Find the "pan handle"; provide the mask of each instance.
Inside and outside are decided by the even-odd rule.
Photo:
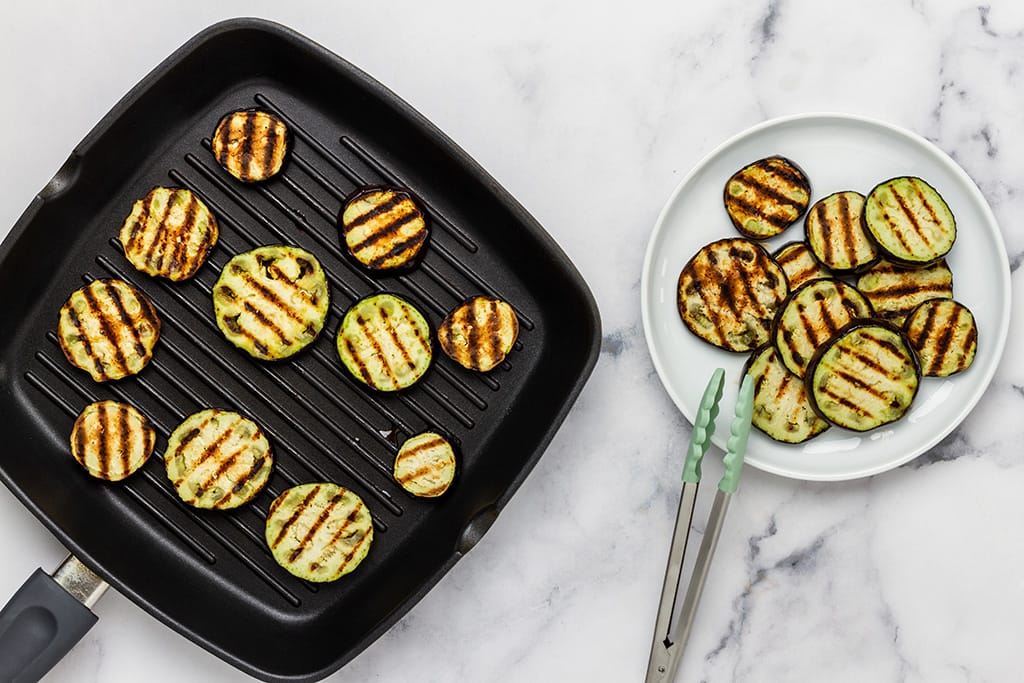
[[[108,585],[71,555],[58,569],[52,577],[40,569],[36,570],[0,611],[0,681],[15,683],[32,683],[39,680],[85,635],[99,618],[89,609],[105,590]]]

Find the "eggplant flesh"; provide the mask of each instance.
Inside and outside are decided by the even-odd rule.
[[[704,246],[683,268],[678,281],[677,304],[680,317],[690,331],[709,343],[729,351],[744,352],[752,350],[768,340],[772,321],[789,290],[784,270],[760,245],[742,238],[722,239]]]
[[[260,182],[269,179],[281,171],[288,149],[290,133],[284,121],[271,113],[254,109],[236,111],[225,115],[218,124],[211,139],[211,150],[216,160],[226,171],[239,180],[248,183]]]
[[[216,509],[236,508],[249,501],[261,491],[268,481],[273,464],[269,442],[255,422],[237,413],[219,409],[206,409],[187,417],[170,435],[164,458],[167,476],[183,501],[197,508]]]
[[[832,277],[833,275],[830,270],[819,262],[805,241],[793,241],[784,245],[774,252],[773,256],[784,271],[791,291],[811,280]]]
[[[454,451],[449,441],[436,432],[425,432],[409,438],[401,447],[396,457],[393,469],[393,477],[405,490],[419,497],[432,498],[442,495],[450,486],[454,478],[456,463]]]
[[[142,371],[153,357],[153,350],[159,338],[161,323],[150,300],[141,292],[122,280],[110,279],[98,279],[74,292],[59,311],[58,337],[61,348],[69,362],[86,371],[98,382],[117,380]]]
[[[976,353],[978,332],[974,316],[966,306],[949,299],[934,299],[922,303],[908,317],[904,326],[904,330],[919,358],[923,374],[927,376],[946,377],[966,370],[973,362]]]
[[[319,583],[334,581],[356,569],[369,552],[374,537],[372,518],[368,508],[357,494],[332,482],[302,484],[285,490],[272,502],[266,519],[265,538],[273,556],[279,565],[297,577]]]
[[[362,265],[374,271],[384,271],[408,267],[416,261],[426,243],[428,232],[425,217],[409,193],[402,190],[390,188],[368,188],[358,192],[348,199],[342,211],[341,226],[344,242],[350,254]]]
[[[515,344],[519,332],[518,320],[510,304],[492,297],[476,295],[451,311],[442,322],[437,331],[438,340],[444,353],[467,369],[483,372],[487,372],[502,363]]]
[[[736,229],[744,236],[753,239],[765,239],[778,235],[799,219],[808,206],[811,189],[807,176],[793,161],[780,156],[772,156],[753,162],[736,173],[727,181],[724,190],[724,204],[727,212]]]
[[[804,378],[810,360],[819,347],[830,339],[841,328],[853,320],[870,317],[873,311],[871,305],[859,291],[851,285],[836,279],[818,279],[807,283],[791,294],[781,309],[774,323],[773,340],[783,363],[792,373]]]
[[[72,456],[93,476],[108,481],[119,481],[130,475],[143,466],[152,453],[155,443],[155,430],[146,418],[131,405],[110,400],[104,400],[86,406],[75,421],[70,440]]]
[[[329,307],[329,294],[325,272],[316,258],[310,253],[297,247],[278,245],[269,245],[236,255],[224,267],[213,289],[213,302],[216,321],[221,331],[230,342],[259,360],[277,360],[292,356],[313,342],[322,330]]]
[[[867,431],[898,420],[906,413],[916,395],[922,372],[908,338],[899,329],[882,320],[853,321],[841,330],[825,345],[821,347],[809,366],[806,378],[808,392],[814,409],[825,419],[838,426],[855,431]]]
[[[864,209],[864,224],[887,259],[910,266],[923,266],[939,260],[949,252],[956,238],[956,222],[953,213],[937,190],[920,178],[905,176],[890,179],[874,187],[866,198]]]
[[[879,257],[878,249],[863,227],[863,212],[865,197],[854,191],[841,191],[828,196],[815,203],[807,213],[804,224],[807,242],[815,257],[823,264],[837,274],[846,274],[860,271],[875,263]]]
[[[432,361],[432,350],[429,327],[424,317],[412,304],[392,294],[384,293],[368,297],[355,303],[347,312],[337,334],[337,350],[344,365],[355,378],[373,388],[385,392],[396,391],[410,387],[423,376]]]
[[[857,281],[857,287],[871,303],[877,316],[898,325],[902,324],[909,313],[920,304],[931,299],[953,299],[953,280],[952,273],[943,259],[933,264],[920,268],[910,268],[885,261],[880,262],[862,274]]]
[[[136,269],[153,276],[162,276],[174,281],[181,281],[192,277],[199,269],[218,240],[219,230],[216,219],[203,202],[191,190],[156,187],[143,198],[135,202],[131,212],[123,223],[119,236],[126,258]]]
[[[829,429],[829,423],[817,415],[808,398],[804,382],[786,368],[779,358],[777,350],[770,344],[766,344],[753,352],[744,369],[744,375],[752,375],[755,387],[753,401],[752,424],[774,440],[793,444],[802,443]]]

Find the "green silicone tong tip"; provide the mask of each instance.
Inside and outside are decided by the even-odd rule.
[[[730,426],[730,435],[727,441],[725,454],[723,458],[724,468],[724,473],[718,487],[722,492],[731,493],[736,491],[751,425],[754,387],[752,377],[748,374],[742,382],[737,398],[735,409],[735,416]]]
[[[711,438],[714,432],[716,419],[719,412],[719,402],[722,396],[725,370],[719,367],[714,372],[706,387],[698,408],[694,423],[690,444],[685,461],[683,477],[684,482],[698,483],[701,478],[701,462],[711,443]]]
[[[701,463],[710,445],[715,428],[715,421],[719,413],[719,403],[723,395],[724,369],[718,368],[714,372],[703,394],[695,419],[691,439],[684,466],[683,478],[684,482],[697,483],[701,480]],[[754,388],[752,379],[748,374],[741,384],[737,398],[734,418],[730,425],[730,434],[727,441],[724,458],[724,473],[718,487],[721,491],[729,493],[735,492],[741,471],[751,424]]]

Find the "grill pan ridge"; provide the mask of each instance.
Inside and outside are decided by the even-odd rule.
[[[208,650],[253,676],[270,681],[316,681],[343,666],[412,607],[478,539],[533,467],[578,395],[596,362],[600,339],[598,308],[580,275],[538,223],[455,144],[387,89],[333,54],[289,29],[258,19],[238,19],[211,26],[184,45],[137,85],[92,131],[22,216],[0,248],[0,292],[19,292],[0,315],[7,333],[0,341],[0,406],[8,417],[8,445],[0,454],[0,478],[69,549],[140,606]],[[504,363],[487,375],[468,372],[445,356],[434,338],[434,362],[419,384],[394,396],[372,392],[346,373],[333,346],[343,312],[360,297],[392,291],[418,306],[434,330],[448,311],[473,294],[492,294],[512,303],[520,320],[519,342]],[[257,363],[222,337],[212,317],[211,286],[231,255],[264,244],[298,244],[318,256],[328,275],[332,304],[323,332],[311,347],[284,363]],[[276,462],[268,487],[250,504],[229,512],[195,511],[179,501],[163,471],[162,455],[169,433],[185,416],[208,406],[230,409],[255,419],[270,439]],[[334,481],[358,493],[371,509],[377,534],[368,556],[357,572],[322,586],[297,579],[276,565],[262,538],[268,504],[286,487],[313,481]],[[71,291],[99,278],[121,278],[150,296],[164,325],[153,360],[138,376],[100,385],[65,361],[55,333],[57,311]],[[141,274],[126,261],[116,235],[132,203],[157,185],[191,188],[220,222],[220,240],[194,279],[177,283]],[[338,237],[337,215],[346,196],[361,185],[408,186],[420,199],[432,230],[425,253],[415,270],[391,277],[369,276],[348,257]],[[113,485],[90,478],[68,454],[67,439],[75,417],[87,403],[101,399],[127,400],[153,421],[158,437],[153,459],[128,480]],[[210,151],[210,135],[222,114],[254,106],[281,116],[291,130],[290,150],[282,174],[258,186],[238,183],[217,165]],[[458,454],[458,473],[452,488],[439,500],[416,500],[391,479],[392,461],[403,439],[429,428],[450,437]]]

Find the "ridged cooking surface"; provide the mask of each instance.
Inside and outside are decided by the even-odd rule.
[[[118,488],[201,562],[212,566],[228,555],[238,560],[272,594],[295,609],[320,586],[294,578],[276,565],[263,539],[268,504],[286,488],[311,481],[333,481],[359,492],[372,512],[376,533],[382,536],[401,526],[410,498],[392,478],[393,460],[403,440],[426,429],[441,429],[456,440],[473,428],[507,385],[515,355],[488,375],[467,372],[445,356],[435,340],[432,368],[414,389],[397,395],[374,394],[359,384],[342,366],[333,344],[342,315],[353,302],[374,292],[395,291],[422,309],[434,326],[452,308],[475,293],[507,298],[473,267],[479,247],[470,234],[423,201],[432,232],[425,256],[414,271],[390,279],[367,275],[342,249],[336,218],[344,198],[359,186],[406,183],[353,139],[319,140],[307,131],[299,115],[284,110],[264,94],[255,94],[251,103],[283,118],[294,137],[283,172],[263,185],[242,185],[219,167],[211,154],[209,137],[195,140],[194,148],[167,170],[166,185],[191,189],[215,214],[221,229],[219,243],[195,278],[178,284],[138,272],[126,260],[116,237],[119,225],[110,224],[107,248],[96,254],[80,277],[83,284],[99,278],[121,278],[153,298],[164,328],[153,361],[141,374],[122,382],[97,384],[62,358],[54,331],[40,338],[34,364],[23,376],[39,393],[73,419],[87,403],[110,397],[138,406],[158,430],[157,448],[150,462]],[[258,232],[268,232],[277,243],[300,245],[313,251],[327,271],[332,300],[327,325],[311,347],[291,360],[276,364],[252,361],[241,351],[213,340],[220,337],[212,314],[212,285],[231,255],[268,243]],[[178,499],[164,473],[162,457],[168,435],[182,418],[207,406],[234,409],[254,419],[269,437],[277,463],[267,488],[252,503],[228,514],[191,510]],[[517,308],[521,332],[517,350],[529,344],[534,321]],[[244,390],[236,391],[220,378],[224,375]],[[289,220],[274,217],[274,209]]]

